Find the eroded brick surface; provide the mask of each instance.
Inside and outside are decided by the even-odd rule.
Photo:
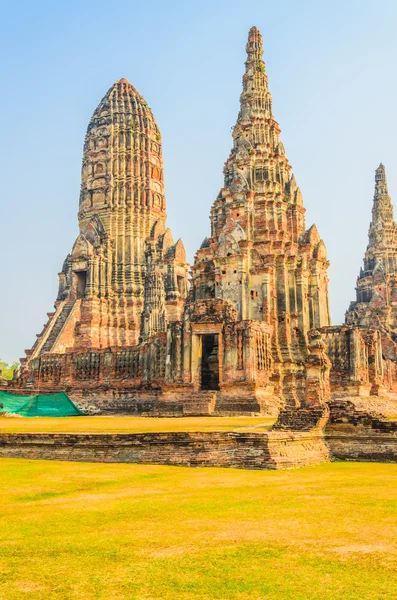
[[[329,459],[328,451],[321,434],[289,433],[245,433],[223,432],[179,433],[106,434],[101,435],[67,434],[0,434],[0,457],[18,458],[132,463],[161,464],[188,466],[229,467],[255,469],[276,469],[297,467],[320,463]]]

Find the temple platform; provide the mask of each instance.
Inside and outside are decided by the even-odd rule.
[[[230,418],[215,417],[168,419],[113,417],[37,418],[29,419],[4,417],[0,419],[0,457],[93,462],[161,464],[184,466],[228,467],[250,469],[280,469],[301,467],[336,460],[390,462],[397,462],[397,421],[378,418],[368,413],[357,411],[352,403],[333,403],[330,408],[328,421],[305,431],[278,430],[273,428],[274,419],[238,417]]]

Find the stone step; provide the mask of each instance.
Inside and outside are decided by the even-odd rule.
[[[71,311],[73,307],[74,303],[66,303],[57,318],[57,319],[48,337],[41,350],[40,354],[51,352],[52,349]]]
[[[254,398],[250,399],[244,398],[232,398],[218,397],[216,403],[214,413],[215,416],[235,415],[244,415],[261,414],[261,407],[258,401]]]

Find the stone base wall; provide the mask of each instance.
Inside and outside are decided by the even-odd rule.
[[[379,396],[369,395],[365,397],[357,395],[350,395],[340,396],[335,394],[331,394],[331,402],[337,401],[346,402],[351,402],[358,411],[374,412],[387,416],[397,416],[397,393],[387,392],[389,393]]]
[[[278,418],[272,429],[276,431],[310,431],[315,429],[322,430],[326,423],[329,416],[328,405],[323,405],[312,409],[304,408],[301,409],[287,408],[280,411]]]
[[[359,410],[352,401],[332,401],[328,405],[316,409],[284,410],[270,432],[179,432],[124,434],[104,434],[0,433],[0,457],[97,462],[110,462],[160,464],[186,466],[230,467],[252,469],[282,469],[312,465],[335,460],[391,462],[397,463],[397,421],[390,421],[378,413],[372,413]],[[165,402],[168,406],[167,411],[156,398],[146,398],[140,408],[155,416],[156,405],[162,416],[181,416],[176,401]],[[208,393],[207,404],[213,410],[216,400]],[[105,397],[104,401],[107,406],[110,400]]]
[[[349,413],[341,405],[331,407],[331,416],[324,430],[317,428],[311,431],[274,431],[263,433],[219,432],[187,432],[120,434],[60,434],[42,433],[0,434],[0,457],[94,462],[162,464],[184,466],[228,467],[252,469],[278,469],[293,468],[337,460],[385,462],[397,462],[397,422],[380,419],[375,416],[357,411],[351,405]]]
[[[328,426],[326,433],[326,442],[333,460],[341,460],[367,462],[384,462],[397,463],[397,426],[393,431],[392,427],[375,429],[371,427],[359,426],[358,427],[349,424],[341,425]],[[390,425],[397,425],[391,422]]]
[[[227,467],[251,469],[279,469],[306,466],[329,461],[329,452],[320,433],[280,432],[258,433],[212,432],[193,433],[178,432],[174,433],[150,433],[113,435],[109,434],[96,435],[78,434],[0,434],[0,457],[116,463],[136,463],[212,467]]]
[[[161,390],[150,389],[132,390],[99,388],[95,390],[77,389],[65,390],[68,395],[79,408],[89,414],[127,415],[165,417],[204,416],[234,416],[238,415],[247,416],[259,415],[277,417],[280,405],[280,399],[248,386],[236,386],[235,391],[230,385],[226,390],[214,391],[196,391],[190,386],[169,386]]]
[[[193,395],[191,391],[187,390],[178,394],[165,394],[158,390],[137,390],[129,391],[123,390],[100,389],[96,390],[71,390],[66,392],[76,405],[87,414],[98,412],[105,415],[128,415],[158,417],[208,416],[214,412],[214,393],[197,393]]]
[[[353,461],[390,462],[397,462],[397,421],[388,421],[379,414],[359,411],[352,402],[330,402],[330,416],[324,432],[327,445],[333,459]]]
[[[283,404],[281,398],[275,394],[272,387],[270,391],[254,384],[250,385],[246,384],[233,383],[235,384],[222,385],[220,391],[215,392],[215,402],[213,415],[218,416],[245,415],[259,415],[277,417]]]

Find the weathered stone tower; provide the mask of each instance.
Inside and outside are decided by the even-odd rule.
[[[145,337],[166,330],[167,322],[180,318],[187,293],[187,267],[184,249],[181,240],[174,244],[170,231],[165,229],[166,220],[161,135],[152,113],[146,102],[126,79],[121,79],[111,87],[93,114],[88,127],[84,145],[80,202],[78,217],[80,233],[59,274],[59,292],[55,306],[57,311],[49,315],[49,319],[32,350],[27,352],[30,360],[46,353],[62,353],[68,350],[131,346],[137,344],[140,336]],[[145,299],[146,278],[153,279],[152,270],[157,273],[155,289]],[[152,307],[161,314],[161,318],[150,318]],[[141,319],[145,308],[146,319]]]
[[[352,301],[346,314],[346,324],[381,330],[382,335],[382,348],[385,356],[393,360],[397,360],[396,348],[394,342],[397,338],[397,225],[394,220],[393,208],[388,190],[384,164],[380,164],[375,173],[375,189],[372,212],[372,219],[369,229],[369,241],[364,258],[364,266],[361,270],[357,280],[356,295],[356,301]]]
[[[268,89],[268,81],[263,60],[262,35],[254,26],[249,33],[240,110],[233,132],[234,145],[224,168],[225,183],[213,205],[211,212],[211,238],[205,239],[196,256],[193,268],[193,292],[195,300],[213,297],[231,302],[237,310],[237,319],[246,322],[262,322],[270,333],[275,392],[283,396],[288,405],[297,405],[305,396],[305,383],[303,369],[307,354],[308,330],[330,325],[326,250],[315,225],[306,231],[302,197],[279,137],[280,129],[273,116],[271,95]]]

